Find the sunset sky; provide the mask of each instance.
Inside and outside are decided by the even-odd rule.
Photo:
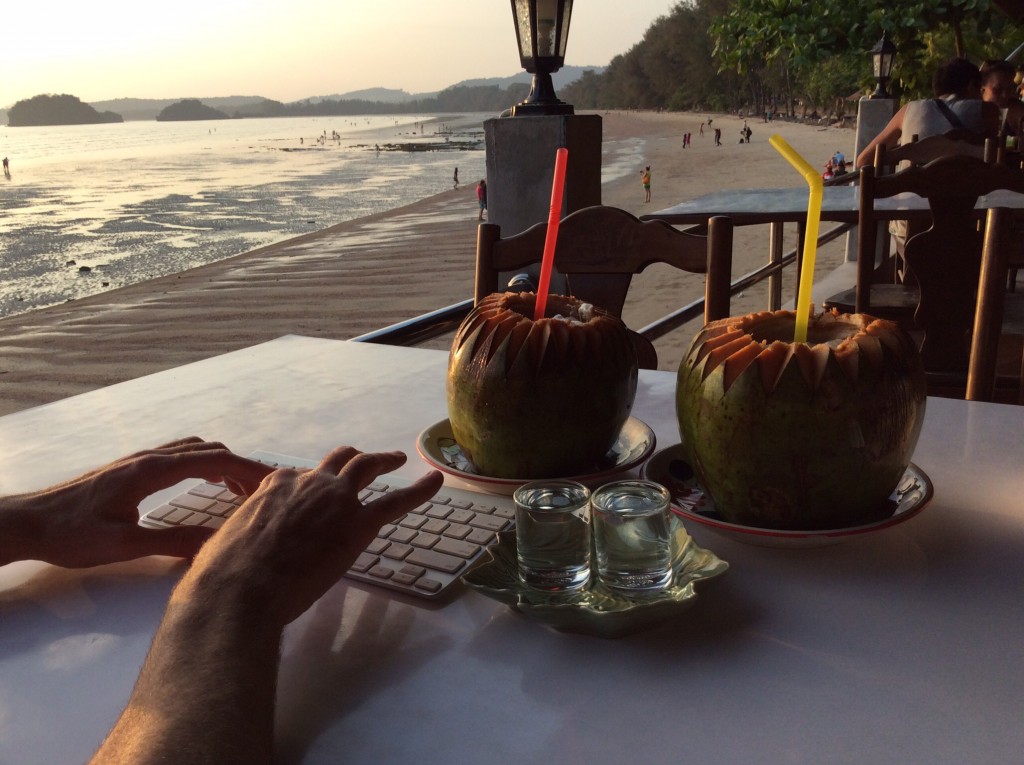
[[[1,19],[4,40],[0,44],[0,108],[42,93],[69,93],[89,102],[125,97],[166,98],[260,95],[285,102],[379,86],[417,93],[442,89],[463,79],[510,75],[520,71],[509,0],[240,0],[172,0],[160,4],[118,0],[42,3],[22,1],[6,3]],[[600,66],[637,44],[653,20],[671,11],[674,0],[575,0],[566,64]]]

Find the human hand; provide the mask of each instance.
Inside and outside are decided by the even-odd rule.
[[[249,613],[257,613],[279,628],[296,619],[347,571],[381,527],[431,498],[439,489],[444,479],[438,471],[432,471],[407,488],[398,489],[363,505],[357,495],[380,475],[400,467],[407,459],[401,452],[361,453],[350,447],[341,447],[328,454],[314,470],[279,469],[269,476],[202,549],[179,588],[186,596],[200,601],[225,597],[242,599]]]
[[[4,498],[0,507],[0,519],[8,533],[0,546],[0,563],[23,559],[35,559],[66,567],[86,567],[152,555],[192,557],[210,536],[213,530],[191,527],[150,529],[139,526],[138,504],[148,495],[189,478],[225,481],[235,493],[251,494],[272,468],[234,454],[222,444],[191,437],[133,454],[59,485],[36,492]]]

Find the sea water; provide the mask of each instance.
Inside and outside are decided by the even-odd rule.
[[[396,208],[453,188],[453,174],[457,166],[462,184],[473,185],[486,174],[482,123],[492,114],[456,115],[386,115],[173,122],[141,121],[102,125],[0,128],[0,155],[10,158],[10,173],[0,177],[0,316],[17,313],[192,268],[345,221]],[[475,196],[465,213],[476,218]]]
[[[353,219],[394,209],[451,189],[456,166],[462,184],[473,185],[486,176],[482,125],[492,114],[431,115],[427,114],[250,119],[182,122],[138,121],[101,125],[0,128],[0,155],[10,158],[10,173],[0,179],[0,316],[11,315],[178,272]],[[644,152],[643,139],[630,139],[603,145],[603,182],[633,173]],[[474,220],[477,213],[475,196],[465,213]],[[396,146],[430,148],[424,151],[392,149]]]

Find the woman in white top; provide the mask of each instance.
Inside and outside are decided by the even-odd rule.
[[[933,92],[936,98],[911,101],[900,109],[881,132],[873,139],[857,157],[856,166],[859,167],[873,163],[876,145],[883,144],[889,149],[910,141],[914,135],[920,139],[961,129],[978,135],[980,145],[985,137],[997,135],[999,127],[999,111],[995,105],[981,102],[981,76],[977,67],[966,59],[954,58],[941,65],[933,77]]]

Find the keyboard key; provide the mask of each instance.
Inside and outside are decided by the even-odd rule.
[[[360,554],[350,569],[359,572],[365,572],[377,564],[379,560],[378,556],[365,552]]]
[[[457,524],[453,523],[443,530],[442,535],[454,539],[466,539],[473,530],[470,526],[463,524]]]
[[[192,513],[188,518],[184,519],[180,525],[187,526],[199,526],[204,525],[207,521],[212,520],[212,516],[209,516],[197,513]]]
[[[183,508],[175,507],[172,512],[164,516],[162,520],[166,523],[174,525],[179,525],[193,514],[190,510]]]
[[[401,543],[392,543],[383,553],[384,557],[390,558],[396,560],[403,560],[414,550],[410,545]]]
[[[468,559],[474,556],[479,551],[479,546],[477,545],[457,540],[442,538],[433,548],[434,551],[448,554]]]
[[[483,529],[473,529],[469,535],[465,537],[465,540],[472,543],[485,546],[494,542],[496,537],[494,532]]]
[[[432,505],[425,513],[428,517],[439,519],[444,519],[453,512],[451,507],[444,505]]]
[[[185,494],[171,500],[169,503],[175,506],[195,511],[204,511],[208,508],[216,504],[214,500],[193,495],[194,494]]]
[[[474,513],[472,511],[464,509],[458,509],[451,513],[447,518],[447,520],[453,523],[466,524],[474,517]]]
[[[451,574],[455,573],[465,566],[465,559],[437,552],[433,550],[424,550],[414,549],[405,561],[411,564],[418,565]]]
[[[378,537],[372,541],[365,549],[366,553],[370,553],[372,555],[378,555],[384,551],[391,543],[387,540]]]
[[[388,579],[392,577],[394,573],[393,569],[384,565],[376,565],[369,569],[368,574],[379,579]]]
[[[421,528],[422,531],[434,534],[440,534],[452,524],[445,520],[435,519],[425,520],[425,521]]]
[[[428,523],[428,518],[421,515],[408,514],[399,521],[400,526],[410,529],[419,529]]]
[[[432,593],[438,593],[442,588],[444,584],[436,579],[426,577],[422,577],[415,581],[414,586],[417,589]]]
[[[492,516],[478,514],[469,522],[472,526],[494,532],[502,531],[509,523],[504,519]]]
[[[400,584],[411,585],[425,573],[427,569],[417,566],[406,565],[393,575],[391,580]]]
[[[414,547],[426,549],[432,548],[440,541],[441,537],[435,534],[420,532],[411,543]]]
[[[188,493],[193,495],[210,499],[217,499],[221,493],[231,494],[225,487],[207,483],[204,483],[189,490]]]
[[[418,534],[417,530],[400,527],[392,532],[388,537],[388,541],[404,544],[411,542]]]
[[[209,515],[213,516],[226,517],[233,513],[237,508],[234,504],[227,502],[219,501],[215,501],[213,505],[206,509],[204,512]]]

